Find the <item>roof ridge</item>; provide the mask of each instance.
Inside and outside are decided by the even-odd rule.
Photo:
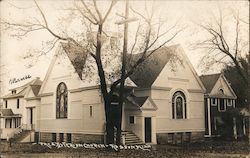
[[[207,76],[220,75],[223,73],[215,73],[213,74],[208,74],[205,75],[203,74],[198,77]]]
[[[35,83],[35,81],[40,81],[41,81],[41,83],[43,82],[40,80],[40,77],[37,77],[32,80],[28,82],[21,86],[10,89],[11,90],[9,91],[14,90],[21,88],[24,88],[30,85],[37,85],[33,83]]]

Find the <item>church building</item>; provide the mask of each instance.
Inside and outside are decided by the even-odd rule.
[[[125,144],[148,143],[155,144],[178,143],[194,141],[202,139],[205,133],[205,123],[204,94],[206,90],[181,46],[179,45],[174,45],[169,47],[164,47],[158,50],[142,63],[128,79],[126,86],[132,87],[133,95],[128,96],[125,100],[123,112],[122,130],[125,137]],[[89,64],[87,58],[92,58],[88,54],[81,52],[77,49],[67,44],[61,43],[58,47],[53,59],[52,60],[44,80],[39,91],[38,95],[39,100],[34,104],[36,109],[35,118],[35,139],[44,142],[72,142],[101,143],[105,142],[105,123],[104,104],[98,81],[98,75],[92,75],[90,80],[85,78],[86,76],[83,72],[92,73],[82,69],[88,69],[85,65]],[[132,58],[136,60],[140,54],[135,54]],[[130,137],[139,141],[132,143]]]
[[[165,47],[157,51],[140,66],[136,70],[134,74],[128,79],[132,81],[131,85],[134,90],[134,96],[129,98],[125,103],[122,126],[123,130],[135,134],[142,142],[151,143],[162,143],[184,141],[190,141],[190,140],[203,137],[205,130],[204,95],[205,89],[191,64],[180,45],[177,45],[169,47]],[[100,143],[104,141],[105,127],[105,121],[104,108],[102,96],[98,85],[95,81],[98,76],[93,76],[91,81],[83,80],[79,74],[79,66],[74,62],[77,56],[70,55],[74,49],[67,45],[63,45],[58,50],[66,52],[55,56],[50,66],[39,93],[41,100],[40,105],[37,106],[38,112],[38,125],[36,131],[39,132],[40,141],[61,141],[84,142],[98,142]],[[82,57],[87,58],[87,55]]]

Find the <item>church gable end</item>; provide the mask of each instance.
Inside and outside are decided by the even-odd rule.
[[[176,45],[174,50],[173,48],[171,52],[175,55],[172,57],[175,57],[172,62],[168,62],[164,67],[156,79],[153,84],[153,87],[176,87],[181,86],[186,89],[191,90],[199,91],[200,92],[204,92],[205,90],[204,86],[203,85],[193,67],[188,58],[185,54],[184,50],[182,49],[180,45]]]
[[[79,88],[82,84],[82,82],[79,76],[71,62],[69,58],[64,51],[64,50],[61,45],[59,45],[57,50],[56,51],[48,70],[43,83],[40,91],[39,94],[48,93],[54,92],[56,90],[56,86],[61,82],[63,81],[67,81],[67,84],[71,89],[75,89]]]

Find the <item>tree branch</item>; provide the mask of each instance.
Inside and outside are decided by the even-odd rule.
[[[82,16],[92,23],[92,24],[97,25],[98,23],[95,19],[93,20],[86,15],[84,15],[86,14],[82,12],[81,8],[77,5],[75,3],[75,6]]]
[[[88,15],[89,13],[91,17],[92,15],[92,19],[93,17],[95,21],[97,24],[99,21],[96,17],[88,7],[84,1],[84,0],[79,1],[81,2],[87,11]]]
[[[37,0],[34,0],[34,2],[40,13],[41,14],[46,27],[48,27],[48,23],[44,14],[40,7],[36,1]]]
[[[95,9],[95,10],[97,13],[99,17],[99,21],[102,22],[102,16],[97,6],[96,1],[97,0],[93,0],[94,5]]]
[[[117,0],[112,0],[112,1],[107,12],[102,20],[102,23],[105,22],[112,9],[115,4],[116,4]]]

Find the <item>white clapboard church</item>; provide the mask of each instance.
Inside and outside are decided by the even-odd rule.
[[[127,97],[124,106],[122,128],[126,144],[135,143],[131,139],[143,143],[161,144],[172,143],[187,142],[203,138],[205,130],[204,95],[205,89],[188,58],[179,44],[174,46],[166,47],[160,49],[151,56],[141,65],[135,70],[134,74],[129,77],[127,85],[133,89],[133,94]],[[61,44],[58,48],[51,62],[44,80],[39,90],[38,97],[38,101],[34,103],[35,107],[35,111],[33,117],[35,117],[35,139],[44,142],[58,141],[59,142],[86,142],[103,143],[105,132],[105,121],[104,106],[98,83],[98,76],[94,75],[91,80],[84,79],[84,75],[82,69],[86,69],[88,55],[80,52],[67,44]],[[27,107],[30,100],[28,98],[23,106]],[[133,56],[135,60],[138,56],[138,54]],[[20,113],[20,118],[25,115]],[[172,59],[178,56],[178,60]],[[21,121],[20,124],[25,123]]]

